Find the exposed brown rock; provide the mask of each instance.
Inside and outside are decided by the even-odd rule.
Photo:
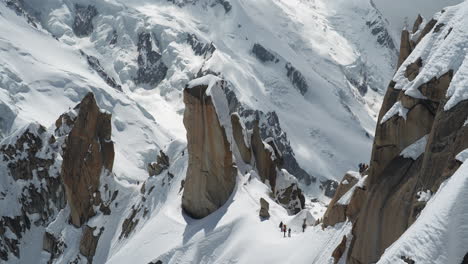
[[[356,187],[351,198],[350,202],[347,206],[346,211],[346,216],[354,223],[367,197],[367,193],[365,189],[358,187]]]
[[[405,77],[408,78],[409,81],[413,81],[416,78],[419,73],[419,71],[422,66],[422,59],[420,58],[419,57],[416,61],[408,65],[405,72]]]
[[[418,31],[421,24],[422,24],[423,20],[423,19],[419,13],[418,16],[414,23],[412,32],[414,33]]]
[[[332,256],[334,259],[334,263],[337,264],[343,255],[346,250],[347,237],[345,236],[343,236],[343,238],[341,242],[334,251],[333,250]]]
[[[252,151],[254,156],[255,162],[255,166],[257,169],[261,180],[264,182],[268,181],[271,187],[273,192],[275,192],[275,188],[276,182],[278,161],[275,154],[273,147],[269,148],[267,147],[261,138],[258,123],[258,121],[255,121],[251,138]],[[271,151],[273,148],[273,152]]]
[[[396,68],[399,68],[408,57],[414,48],[412,43],[411,42],[410,34],[407,30],[403,30],[401,36],[400,48],[400,52],[398,62],[398,67]]]
[[[397,116],[391,118],[382,124],[378,124],[374,141],[372,156],[369,172],[370,177],[369,178],[370,184],[380,180],[380,176],[378,176],[391,160],[400,154],[402,150],[426,135],[430,133],[435,114],[428,108],[427,104],[420,103],[408,110],[406,121],[404,118]]]
[[[103,228],[100,230],[98,235],[96,236],[93,234],[96,229],[97,228],[92,228],[86,225],[85,225],[83,229],[82,237],[81,237],[79,250],[81,254],[87,258],[88,262],[88,263],[92,264],[92,260],[95,255],[96,251],[96,250],[100,236],[103,230]]]
[[[427,97],[429,100],[439,102],[444,99],[445,99],[446,93],[449,86],[453,77],[453,70],[450,70],[439,78],[435,77],[428,82],[419,87],[419,89],[423,95]]]
[[[432,30],[437,23],[437,21],[433,19],[426,24],[426,25],[421,31],[417,40],[415,41],[411,39],[411,34],[407,29],[403,30],[401,36],[400,49],[400,53],[398,61],[397,68],[398,69],[408,57],[415,48],[418,43]],[[413,33],[415,33],[419,28],[422,22],[422,17],[418,16],[413,27]]]
[[[337,223],[344,222],[346,219],[346,209],[347,205],[337,204],[337,203],[342,197],[345,194],[358,182],[358,179],[352,175],[347,173],[343,178],[343,179],[338,187],[336,192],[333,198],[330,202],[326,211],[323,218],[323,227],[333,226]]]
[[[111,138],[111,115],[101,111],[97,105],[93,93],[88,93],[81,102],[74,109],[79,112],[74,122],[73,127],[65,142],[66,146],[64,150],[62,168],[62,176],[66,191],[67,200],[70,207],[71,215],[71,223],[78,227],[82,226],[90,217],[94,216],[93,204],[98,205],[96,198],[99,188],[100,175],[105,170],[111,171],[113,166],[114,156],[114,147]]]
[[[268,219],[270,217],[269,210],[269,204],[264,198],[260,198],[260,206],[261,206],[259,214],[260,218],[264,219]]]
[[[234,165],[232,152],[224,129],[221,125],[213,102],[211,96],[206,94],[207,85],[201,85],[190,89],[188,88],[184,90],[184,102],[186,107],[184,115],[184,124],[187,130],[187,134],[189,161],[182,199],[182,207],[186,213],[195,218],[202,218],[212,213],[225,204],[229,197],[232,193],[236,183],[237,168]],[[211,89],[221,89],[222,81],[220,81]]]
[[[231,119],[233,134],[233,136],[239,151],[243,161],[249,164],[251,161],[252,154],[250,148],[245,141],[245,132],[239,116],[237,113],[235,113],[231,115]]]
[[[460,165],[455,159],[455,155],[468,147],[468,128],[463,125],[468,116],[468,101],[463,101],[447,112],[443,108],[447,100],[446,93],[454,73],[450,71],[440,77],[432,79],[418,88],[427,99],[417,99],[406,96],[402,91],[392,90],[388,91],[379,117],[371,160],[367,191],[357,189],[346,212],[348,217],[356,218],[353,228],[353,240],[350,246],[347,262],[353,264],[372,263],[377,261],[386,249],[401,236],[416,219],[426,203],[422,201],[418,201],[417,196],[418,191],[430,191],[434,194],[442,182],[453,174]],[[418,159],[404,158],[400,156],[402,150],[425,135],[429,135],[425,152]],[[396,116],[384,123],[380,124],[381,117],[388,111],[389,102],[399,101],[408,109],[407,120]],[[410,80],[417,75],[417,62],[407,67],[407,76]],[[433,20],[423,30],[422,35],[426,34],[431,31],[437,21]],[[361,208],[355,208],[357,204],[362,204]]]
[[[416,44],[417,44],[432,30],[437,23],[437,20],[431,19],[426,25],[423,29],[421,33],[420,34],[419,38],[417,39]]]

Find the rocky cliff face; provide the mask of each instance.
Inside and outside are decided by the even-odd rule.
[[[330,202],[323,218],[323,227],[333,226],[338,223],[346,221],[348,219],[354,221],[360,210],[365,197],[365,183],[367,176],[362,176],[355,172],[347,172],[337,189],[333,198]]]
[[[111,115],[105,112],[101,111],[97,105],[93,94],[89,93],[74,110],[78,112],[77,116],[73,121],[73,126],[65,142],[65,147],[63,153],[62,175],[71,212],[71,221],[75,226],[80,227],[91,217],[95,214],[93,205],[100,205],[100,195],[98,191],[100,186],[99,181],[101,174],[106,171],[112,171],[114,156],[114,148],[111,139]]]
[[[0,218],[0,260],[7,261],[11,255],[19,257],[21,253],[19,247],[20,241],[23,237],[25,232],[35,226],[44,226],[51,222],[59,211],[66,206],[64,189],[59,172],[60,160],[57,153],[59,147],[53,135],[47,132],[45,128],[39,124],[32,123],[3,140],[0,147],[0,163],[2,167],[2,176],[0,180],[0,207],[2,212],[10,212]]]
[[[254,121],[252,131],[247,130],[240,117],[237,113],[229,114],[228,101],[225,96],[226,82],[220,78],[210,74],[193,81],[184,91],[184,100],[186,107],[184,118],[184,123],[187,129],[189,164],[185,181],[182,205],[185,211],[194,218],[203,218],[224,205],[234,189],[237,172],[235,163],[242,161],[248,169],[244,173],[251,169],[255,170],[261,181],[269,185],[276,200],[292,214],[297,213],[305,207],[305,199],[296,179],[283,169],[283,161],[281,153],[278,149],[273,138],[262,140],[258,119]]]
[[[451,29],[445,27],[435,19],[425,23],[419,17],[415,23],[413,33],[403,31],[399,64],[402,66],[399,71],[406,79],[391,82],[384,100],[378,121],[364,202],[353,228],[353,240],[349,250],[348,263],[358,264],[376,262],[387,248],[402,235],[417,218],[427,202],[419,196],[424,192],[434,193],[443,181],[452,175],[461,164],[454,158],[457,154],[468,147],[467,129],[464,125],[468,115],[468,102],[463,101],[448,109],[443,109],[449,99],[446,95],[454,74],[451,69],[420,84],[417,88],[421,96],[416,96],[415,92],[400,89],[402,82],[410,82],[417,79],[421,70],[428,65],[421,57],[411,55],[423,38],[436,38],[440,34],[450,34]]]
[[[189,162],[182,200],[182,207],[191,216],[197,218],[203,218],[221,207],[227,200],[232,193],[236,182],[237,170],[234,164],[230,143],[226,134],[225,128],[221,126],[213,99],[206,91],[210,87],[206,84],[201,84],[184,90],[184,102],[186,106],[184,117],[184,124],[187,130],[187,134]],[[218,81],[211,89],[221,89],[222,81]]]
[[[56,129],[50,131],[38,123],[33,123],[17,131],[2,141],[0,148],[0,165],[6,176],[1,179],[0,196],[0,208],[12,212],[0,218],[0,259],[8,261],[12,255],[19,258],[22,253],[19,247],[24,234],[35,227],[48,228],[67,207],[70,212],[70,223],[77,227],[83,226],[89,218],[96,214],[94,207],[109,212],[104,204],[99,191],[101,174],[105,171],[111,171],[114,157],[113,144],[110,138],[111,134],[110,115],[101,111],[97,105],[93,94],[89,93],[77,107],[61,116],[56,122]],[[43,241],[43,250],[49,253],[51,262],[61,254],[67,246],[61,237],[45,231]],[[96,249],[99,236],[95,237],[92,230],[86,225],[83,230],[80,249],[81,253],[91,262]]]

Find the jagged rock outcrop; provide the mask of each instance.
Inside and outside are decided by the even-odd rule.
[[[328,198],[333,198],[339,185],[338,182],[337,182],[333,180],[327,179],[325,180],[320,182],[320,189],[323,190],[325,196],[330,197]]]
[[[87,61],[90,67],[95,70],[102,79],[111,87],[116,89],[120,91],[122,91],[122,89],[121,85],[117,83],[115,79],[107,74],[107,73],[101,65],[99,60],[96,57],[88,55],[82,51],[80,49],[80,53],[84,56],[86,56]]]
[[[270,217],[269,210],[269,204],[264,198],[260,198],[260,208],[259,215],[261,219],[268,219]]]
[[[8,211],[10,215],[0,217],[0,259],[7,261],[10,254],[19,257],[21,253],[19,248],[19,244],[25,232],[33,226],[47,225],[66,204],[64,188],[61,182],[59,172],[57,154],[59,147],[56,143],[54,136],[47,132],[45,128],[39,124],[32,123],[17,131],[3,140],[0,147],[0,162],[5,170],[0,178],[0,210]]]
[[[254,158],[256,167],[259,175],[262,182],[267,182],[271,187],[273,191],[275,191],[277,174],[277,167],[280,167],[282,164],[281,156],[276,147],[272,141],[270,141],[271,145],[267,143],[266,145],[262,139],[261,139],[258,121],[254,123],[253,130],[251,138],[252,151]]]
[[[186,106],[184,117],[184,124],[187,130],[188,151],[189,161],[182,199],[182,207],[186,213],[195,218],[203,218],[216,210],[225,204],[234,189],[236,181],[237,170],[234,164],[230,143],[228,140],[225,129],[221,124],[213,100],[216,100],[211,95],[206,93],[208,88],[208,84],[202,84],[194,87],[189,87],[184,90],[184,102]],[[221,89],[222,80],[218,80],[211,89]]]
[[[269,112],[265,113],[261,111],[249,109],[244,105],[239,102],[236,95],[230,86],[229,81],[224,90],[227,98],[230,114],[237,113],[244,122],[246,130],[253,130],[254,125],[257,121],[259,126],[261,139],[265,141],[268,139],[273,140],[278,149],[281,154],[283,162],[283,168],[300,180],[308,185],[316,181],[315,177],[310,175],[300,167],[297,161],[293,150],[288,139],[287,134],[281,127],[278,115],[274,112]],[[332,196],[334,192],[330,195]]]
[[[49,253],[50,257],[48,263],[49,264],[53,263],[54,258],[55,259],[63,253],[66,246],[63,241],[59,238],[55,237],[53,234],[46,232],[44,233],[43,242],[43,250]]]
[[[38,23],[36,18],[28,12],[29,8],[25,2],[26,1],[20,0],[5,0],[6,6],[13,10],[19,15],[24,17],[29,24],[36,28]]]
[[[78,4],[75,4],[75,16],[72,28],[76,36],[80,37],[84,37],[89,35],[93,32],[94,28],[92,21],[94,17],[98,16],[98,12],[95,6],[91,5],[86,6]]]
[[[334,260],[334,264],[340,263],[339,262],[339,261],[342,257],[346,249],[347,237],[345,236],[343,236],[343,238],[341,242],[334,251],[333,250],[332,256]]]
[[[187,42],[192,48],[192,49],[197,56],[202,56],[207,60],[209,59],[216,50],[216,48],[212,42],[208,44],[209,43],[204,43],[198,39],[198,37],[194,34],[188,34],[187,37]]]
[[[292,83],[299,91],[303,96],[307,91],[308,91],[309,87],[303,74],[298,70],[290,63],[286,63],[285,67],[287,71],[287,76]]]
[[[333,226],[337,223],[344,222],[346,219],[346,211],[348,204],[339,203],[340,199],[346,194],[358,183],[359,179],[355,175],[350,173],[346,173],[338,187],[335,194],[333,198],[330,202],[326,211],[323,217],[323,227]]]
[[[162,57],[161,53],[153,49],[153,46],[158,47],[159,45],[156,38],[154,38],[152,34],[147,32],[143,32],[138,35],[137,51],[138,49],[138,60],[137,58],[138,65],[137,76],[135,77],[135,81],[137,84],[141,84],[158,85],[165,77],[167,73],[168,68],[161,59]]]
[[[81,254],[87,258],[88,262],[88,263],[92,263],[92,260],[95,255],[96,251],[97,244],[98,242],[103,229],[99,230],[99,232],[96,237],[93,232],[97,229],[96,228],[92,228],[86,225],[85,227],[84,225],[82,236],[80,241],[79,250]]]
[[[148,164],[148,172],[150,176],[156,176],[162,173],[162,171],[163,171],[169,168],[169,157],[161,150],[160,149],[160,153],[157,157],[157,161],[152,163]]]
[[[423,22],[423,19],[419,14],[413,26],[412,32],[406,29],[402,31],[401,37],[400,48],[400,52],[398,60],[397,69],[401,66],[415,48],[418,43],[432,30],[437,23],[437,21],[433,19],[426,24],[424,28],[420,28]],[[417,39],[412,39],[412,34],[414,34],[417,33]]]
[[[278,62],[279,60],[274,54],[262,46],[261,44],[256,43],[253,45],[252,52],[260,61],[264,63],[269,62]]]
[[[73,121],[73,126],[65,142],[65,147],[63,153],[63,160],[61,173],[66,190],[67,200],[70,207],[70,213],[71,223],[78,227],[82,226],[87,220],[95,214],[93,207],[101,204],[99,191],[100,183],[100,176],[106,171],[112,171],[114,156],[114,147],[111,138],[111,114],[101,111],[97,105],[93,94],[89,93],[84,98],[74,109],[79,113]]]
[[[392,81],[387,92],[379,117],[373,149],[366,191],[357,193],[364,201],[353,227],[353,239],[350,246],[348,257],[348,263],[354,264],[371,263],[376,262],[387,248],[400,237],[417,218],[425,205],[426,201],[421,200],[418,193],[429,191],[435,193],[442,182],[453,174],[461,164],[455,159],[455,155],[468,147],[468,128],[464,125],[468,115],[468,101],[463,101],[448,110],[443,108],[449,98],[446,98],[447,90],[454,75],[453,70],[448,72],[432,79],[418,87],[419,92],[424,95],[424,99],[411,97],[401,90],[395,89],[396,83]],[[425,35],[436,34],[437,21],[431,19],[419,33],[419,38],[414,43],[405,39],[400,59],[404,60]],[[419,58],[412,63],[405,62],[406,69],[399,69],[408,80],[414,80],[418,76],[424,61]],[[404,150],[410,148],[419,148],[418,154],[403,155]],[[390,109],[398,106],[402,111],[398,114]],[[414,28],[420,28],[421,22],[419,18]],[[404,31],[402,39],[406,37]]]
[[[284,187],[277,187],[275,191],[275,197],[276,201],[286,209],[287,209],[290,215],[298,214],[301,210],[305,208],[305,197],[296,182],[291,181]]]

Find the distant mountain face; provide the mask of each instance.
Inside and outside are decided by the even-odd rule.
[[[185,140],[181,114],[183,110],[181,92],[187,82],[203,71],[209,71],[222,75],[230,84],[234,107],[247,122],[258,113],[263,116],[262,133],[263,138],[277,136],[278,144],[285,155],[289,170],[307,185],[316,180],[337,179],[349,168],[368,158],[376,114],[387,81],[391,74],[396,58],[396,48],[384,17],[370,2],[361,1],[341,7],[327,2],[281,1],[272,3],[268,1],[255,2],[201,0],[197,1],[149,1],[99,2],[49,0],[40,2],[8,0],[6,4],[59,42],[65,49],[80,51],[79,63],[87,63],[91,73],[99,77],[109,86],[125,94],[140,105],[152,118],[174,138]],[[157,147],[153,149],[136,150],[144,161],[135,161],[141,169],[149,159],[148,153],[157,153]],[[23,113],[18,113],[27,120],[35,119]],[[72,98],[71,92],[62,93],[64,97]],[[346,130],[346,138],[339,135]],[[74,84],[75,78],[67,78]]]

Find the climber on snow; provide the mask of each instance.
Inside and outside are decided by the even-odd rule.
[[[291,237],[291,228],[289,228],[288,231],[288,237]]]
[[[286,225],[283,225],[283,229],[284,237],[286,237],[287,228]]]
[[[281,233],[283,230],[283,222],[281,221],[279,225],[280,231]]]

